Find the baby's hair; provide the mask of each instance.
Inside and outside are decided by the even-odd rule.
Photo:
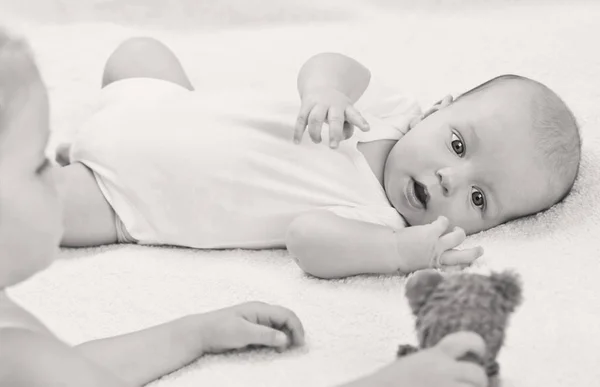
[[[575,116],[563,100],[551,89],[539,82],[519,75],[508,74],[496,77],[460,95],[455,102],[463,98],[489,89],[506,82],[521,82],[533,89],[533,96],[531,101],[533,121],[532,127],[537,141],[538,149],[543,157],[547,169],[551,174],[550,186],[556,191],[557,197],[555,204],[565,199],[571,191],[578,174],[581,156],[581,138],[579,126]]]

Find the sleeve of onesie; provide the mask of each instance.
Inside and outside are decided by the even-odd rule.
[[[398,133],[400,137],[409,131],[409,125],[412,119],[422,114],[421,108],[415,99],[399,92],[387,86],[377,78],[372,77],[369,85],[361,97],[355,104],[355,106],[371,126],[379,124],[393,127]]]
[[[398,230],[406,227],[406,224],[402,216],[397,213],[393,207],[388,208],[384,207],[354,206],[356,207],[346,206],[331,206],[324,209],[344,218],[390,227],[395,230]]]

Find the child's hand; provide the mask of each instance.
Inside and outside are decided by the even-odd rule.
[[[380,387],[485,387],[489,384],[483,368],[471,362],[457,360],[470,352],[483,356],[485,352],[485,345],[481,337],[473,333],[467,332],[459,332],[447,336],[436,346],[399,359],[392,364],[384,368],[367,379],[368,383],[364,383],[365,386]],[[356,384],[357,387],[363,384]]]
[[[272,347],[280,351],[295,345],[302,345],[304,341],[304,329],[298,317],[291,311],[283,307],[270,305],[260,302],[250,302],[204,314],[192,316],[200,331],[201,339],[202,353],[217,353],[254,346]]]
[[[302,103],[295,127],[294,140],[297,144],[300,142],[307,126],[309,134],[314,143],[319,143],[322,141],[321,134],[323,122],[329,123],[329,144],[331,148],[336,148],[342,140],[350,138],[353,134],[354,126],[357,126],[361,131],[369,131],[369,126],[366,121],[352,104],[350,99],[343,93],[331,88],[324,88],[311,91],[303,96]]]
[[[399,269],[406,274],[414,271],[433,267],[467,265],[472,263],[476,259],[483,255],[483,250],[480,246],[462,250],[455,249],[466,239],[466,234],[461,228],[457,227],[448,232],[449,222],[447,218],[440,216],[437,220],[429,224],[409,227],[398,232],[398,248],[402,263]]]

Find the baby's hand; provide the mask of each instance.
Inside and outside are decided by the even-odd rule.
[[[291,311],[282,307],[270,305],[260,302],[250,302],[204,314],[192,316],[194,318],[201,336],[201,346],[203,354],[212,353],[220,353],[231,350],[241,349],[251,346],[271,347],[281,351],[295,345],[302,345],[304,341],[304,329],[298,317]]]
[[[488,379],[483,368],[471,362],[457,360],[470,352],[483,356],[485,352],[485,345],[482,337],[470,332],[459,332],[447,336],[436,346],[399,359],[392,364],[372,375],[367,385],[378,387],[390,387],[394,386],[411,387],[484,387],[488,386]]]
[[[302,99],[302,103],[295,127],[294,140],[297,144],[300,142],[307,126],[309,134],[314,143],[319,143],[322,141],[321,134],[323,122],[329,123],[329,142],[331,148],[336,148],[342,140],[350,138],[353,134],[354,126],[356,126],[363,131],[369,131],[369,126],[366,121],[352,104],[350,99],[343,93],[331,88],[323,88],[314,90],[305,94]]]
[[[398,235],[398,247],[402,260],[400,270],[405,273],[433,267],[467,265],[472,263],[476,259],[483,255],[483,250],[480,246],[472,248],[460,250],[456,249],[466,238],[466,234],[461,228],[457,227],[448,232],[449,222],[446,217],[440,216],[437,220],[429,224],[409,227],[400,231]]]

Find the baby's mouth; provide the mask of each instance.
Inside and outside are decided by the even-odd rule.
[[[411,178],[411,182],[409,182],[407,189],[407,198],[409,202],[413,207],[425,209],[427,208],[427,204],[429,199],[429,195],[426,187],[421,183]]]

